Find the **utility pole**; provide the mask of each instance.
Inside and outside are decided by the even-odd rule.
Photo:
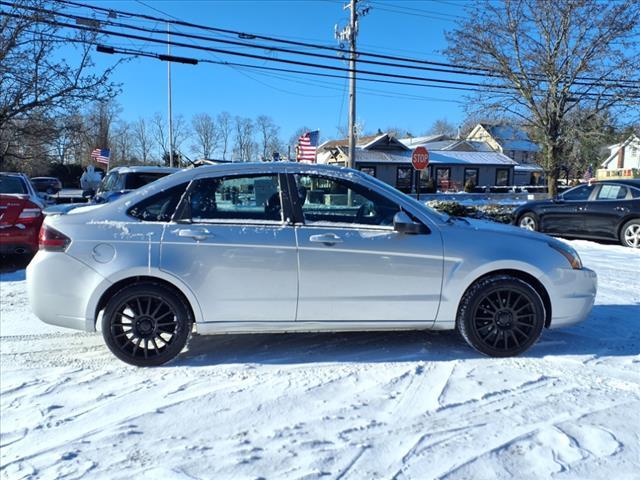
[[[349,148],[348,168],[355,168],[356,162],[356,134],[355,130],[356,108],[356,53],[357,19],[357,10],[356,6],[357,0],[351,0],[350,5],[350,33],[349,37],[350,47],[350,57],[349,64],[350,68],[349,77]]]
[[[173,138],[172,109],[172,98],[171,75],[171,61],[167,61],[168,89],[168,119],[169,141],[169,155],[170,167],[174,167],[174,162],[173,155],[174,151]],[[168,41],[167,48],[167,55],[170,56],[171,54],[171,47],[170,26],[167,22],[167,37]]]
[[[349,145],[349,154],[347,166],[350,168],[355,168],[356,156],[356,55],[356,39],[358,32],[358,17],[367,13],[370,8],[365,8],[359,13],[357,6],[359,0],[350,0],[350,3],[344,6],[343,9],[350,9],[350,21],[342,30],[338,30],[338,25],[335,26],[335,36],[341,43],[342,49],[342,42],[348,42],[349,46]]]

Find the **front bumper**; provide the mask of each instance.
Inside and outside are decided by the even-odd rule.
[[[104,277],[87,265],[76,259],[62,252],[48,252],[40,250],[32,260],[26,269],[27,293],[32,310],[37,317],[45,323],[85,331],[95,331],[95,320],[93,312],[88,311],[89,299],[98,286],[105,281]]]
[[[550,328],[558,328],[576,324],[586,319],[591,311],[595,300],[597,289],[597,276],[595,272],[587,268],[583,268],[579,270],[563,269],[556,269],[550,277],[551,288],[547,288],[552,308],[552,316]]]

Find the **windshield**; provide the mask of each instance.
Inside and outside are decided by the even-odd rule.
[[[0,194],[28,194],[27,188],[24,181],[20,177],[16,176],[6,175],[2,175],[0,178]]]
[[[124,189],[129,190],[133,190],[141,187],[146,185],[167,175],[172,172],[158,172],[150,173],[144,172],[146,173],[131,173],[126,176]]]

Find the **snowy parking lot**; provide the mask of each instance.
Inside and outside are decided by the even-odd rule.
[[[1,274],[0,372],[1,383],[0,474],[2,478],[136,478],[170,479],[217,478],[451,479],[536,478],[638,478],[640,458],[640,251],[583,241],[571,241],[586,265],[598,272],[599,290],[592,314],[583,325],[545,332],[538,344],[520,358],[490,359],[473,352],[456,333],[419,332],[336,334],[242,335],[192,338],[187,351],[168,366],[141,370],[121,363],[109,353],[100,336],[51,327],[40,322],[28,310],[23,269]]]

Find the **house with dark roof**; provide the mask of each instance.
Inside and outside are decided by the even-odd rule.
[[[462,190],[466,182],[470,180],[477,186],[513,185],[514,167],[518,164],[506,156],[489,148],[484,151],[478,151],[471,147],[466,140],[455,140],[443,138],[432,138],[416,143],[409,142],[408,139],[396,139],[393,135],[382,133],[378,135],[358,138],[356,145],[356,168],[377,178],[407,193],[415,192],[418,180],[424,190],[429,179],[433,179],[440,190]],[[348,158],[348,139],[328,141],[318,147],[318,162],[339,165],[346,165]],[[429,167],[420,175],[412,168],[411,155],[416,146],[426,146],[429,152]]]
[[[480,123],[467,135],[466,140],[474,142],[481,142],[495,151],[506,155],[518,164],[514,170],[514,185],[536,185],[542,183],[544,171],[538,164],[538,158],[540,151],[539,146],[531,140],[527,132],[519,128],[502,123],[493,124],[487,123]]]

